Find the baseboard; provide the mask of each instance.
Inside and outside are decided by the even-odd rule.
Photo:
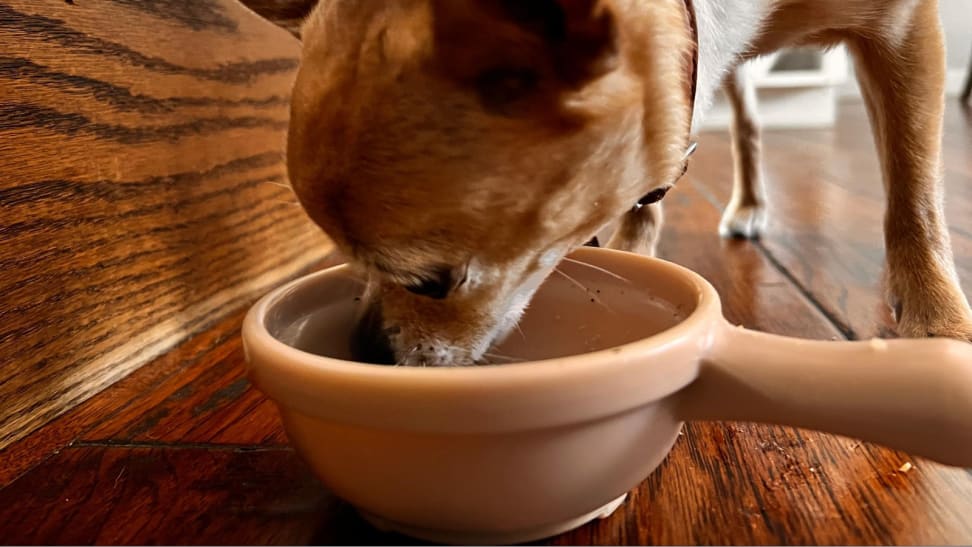
[[[837,88],[831,86],[780,88],[763,88],[757,90],[758,99],[757,116],[760,126],[765,129],[806,129],[831,127],[835,123],[838,98]],[[729,103],[721,92],[701,123],[700,131],[721,131],[727,129],[732,119],[732,113]]]
[[[953,68],[947,69],[945,87],[946,96],[951,97],[957,97],[962,90],[966,77],[966,70],[961,68]],[[850,77],[844,85],[839,88],[839,94],[841,98],[861,98],[861,93],[855,77]]]
[[[861,94],[856,81],[852,76],[843,85],[830,87],[762,88],[757,90],[759,105],[757,111],[761,126],[766,129],[802,129],[823,128],[832,126],[836,118],[837,103],[842,100],[861,100]],[[720,91],[700,127],[700,131],[722,131],[729,127],[732,114],[728,103]],[[955,98],[961,92],[966,75],[964,70],[953,68],[946,73],[946,96]]]

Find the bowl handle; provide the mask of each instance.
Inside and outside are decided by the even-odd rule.
[[[950,465],[972,467],[972,344],[946,339],[911,339],[840,342],[802,340],[756,332],[724,324],[716,335],[707,355],[703,357],[698,378],[677,395],[679,418],[686,420],[721,420],[772,423],[822,431],[876,443]]]

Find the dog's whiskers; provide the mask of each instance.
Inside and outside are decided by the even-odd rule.
[[[583,266],[598,271],[618,280],[631,284],[632,282],[628,279],[620,275],[598,266],[585,262],[578,260],[565,257],[564,261]]]
[[[486,352],[482,354],[486,358],[492,360],[503,360],[507,363],[510,363],[520,361],[520,359],[515,357],[494,353]]]
[[[412,356],[418,350],[420,346],[414,346],[406,352],[401,358],[397,360],[394,366],[396,367],[405,365],[408,358]]]
[[[281,204],[300,207],[300,203],[296,201],[271,199],[273,200],[266,200],[268,201]]]
[[[609,311],[613,311],[598,298],[597,295],[586,286],[558,268],[554,268],[554,272],[560,275],[577,287],[586,292],[593,302],[595,302]]]
[[[590,289],[583,284],[564,272],[558,268],[554,268],[554,272],[560,275],[577,287],[586,292],[591,293]]]
[[[292,192],[293,192],[293,188],[288,184],[276,181],[263,181],[267,184],[284,188]]]

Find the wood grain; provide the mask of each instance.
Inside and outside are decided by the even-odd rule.
[[[273,405],[251,386],[244,375],[242,347],[237,338],[239,322],[235,322],[234,329],[219,338],[212,350],[202,354],[206,358],[195,360],[176,374],[154,385],[149,392],[132,401],[131,407],[124,412],[117,413],[81,435],[80,440],[98,441],[107,440],[113,443],[173,442],[178,443],[213,443],[237,445],[286,445],[287,439],[280,427],[278,415]]]
[[[789,429],[737,424],[690,424],[664,464],[631,494],[631,499],[615,515],[550,541],[555,545],[618,544],[714,545],[737,544],[779,545],[916,544],[966,544],[972,537],[972,527],[968,520],[972,482],[965,471],[919,462],[907,473],[898,471],[903,462],[912,461],[907,456],[845,439]]]
[[[30,469],[50,457],[56,450],[79,440],[83,433],[102,423],[116,419],[127,420],[140,420],[165,392],[159,386],[178,378],[194,379],[199,376],[190,372],[196,366],[207,367],[240,346],[239,331],[244,311],[240,311],[216,323],[211,328],[145,365],[134,373],[66,412],[53,421],[0,451],[0,487],[5,486]]]
[[[315,516],[333,499],[321,489],[290,450],[212,450],[190,449],[78,447],[63,451],[15,485],[0,492],[0,522],[33,522],[31,526],[19,526],[4,533],[4,544],[181,544],[292,543],[308,539],[317,525]]]
[[[251,408],[252,386],[243,391],[226,388],[243,376],[242,346],[239,334],[245,309],[240,309],[145,365],[135,372],[65,413],[55,420],[0,451],[0,488],[9,484],[28,470],[46,460],[59,448],[83,440],[106,440],[107,444],[155,443],[172,442],[206,444],[221,443],[237,446],[262,446],[283,444],[286,438],[280,426],[278,415],[270,402],[261,398],[256,408]],[[339,253],[332,253],[300,274],[344,262]],[[197,400],[207,400],[204,412],[194,411],[184,402],[191,393],[196,393]],[[223,381],[214,380],[211,368]],[[236,396],[216,396],[220,392]],[[248,303],[255,302],[257,294]]]
[[[297,63],[298,43],[287,34],[262,21],[232,0],[142,2],[133,0],[58,2],[0,0],[0,295],[0,449],[8,445],[190,337],[208,331],[219,318],[244,306],[249,298],[322,257],[330,245],[299,209],[285,184],[282,150],[288,115],[287,97]]]
[[[4,544],[133,545],[241,545],[248,544],[299,545],[411,545],[420,543],[405,537],[378,532],[365,523],[352,508],[325,491],[291,450],[229,448],[221,450],[180,447],[147,447],[127,448],[87,445],[66,449],[9,488],[0,491],[0,522],[21,523],[5,529]]]

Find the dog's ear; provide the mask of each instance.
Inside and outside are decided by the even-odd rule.
[[[262,17],[278,25],[300,39],[300,28],[304,20],[318,3],[319,0],[238,0],[244,5]]]
[[[432,0],[435,36],[440,57],[446,57],[447,63],[460,70],[471,70],[512,68],[525,70],[542,66],[562,83],[572,87],[577,87],[612,70],[617,64],[617,36],[614,16],[606,4],[598,0]]]

